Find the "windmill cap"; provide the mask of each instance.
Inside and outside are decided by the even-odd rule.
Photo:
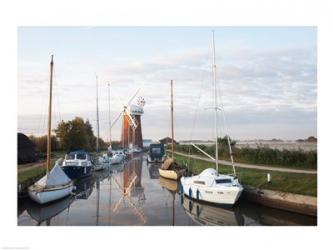
[[[142,115],[144,112],[142,107],[137,105],[130,105],[130,114],[133,115]]]

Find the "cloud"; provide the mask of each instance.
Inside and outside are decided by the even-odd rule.
[[[111,82],[111,113],[114,118],[121,108],[140,86],[144,86],[138,96],[144,96],[146,100],[145,113],[143,117],[144,131],[148,137],[158,138],[165,136],[169,129],[170,79],[174,80],[175,113],[178,120],[177,132],[179,136],[186,137],[195,111],[199,109],[201,128],[199,135],[206,138],[210,133],[211,121],[207,116],[207,108],[212,107],[213,103],[211,87],[211,64],[210,52],[205,49],[190,49],[184,52],[157,56],[148,60],[128,62],[120,62],[107,65],[100,65],[95,69],[88,69],[89,62],[79,65],[77,69],[63,64],[57,71],[57,90],[59,101],[64,113],[83,114],[94,118],[95,106],[95,71],[99,76],[100,110],[105,113],[107,109],[107,82]],[[217,80],[219,87],[219,100],[223,100],[223,106],[234,126],[240,128],[236,131],[240,136],[244,136],[241,129],[254,122],[261,128],[265,123],[268,128],[261,131],[268,131],[270,127],[272,136],[276,131],[276,125],[283,121],[284,127],[297,129],[298,124],[295,120],[312,122],[310,127],[316,129],[317,91],[317,84],[316,47],[301,47],[271,48],[270,49],[225,47],[217,52]],[[19,113],[32,114],[31,110],[39,112],[41,108],[36,97],[47,100],[47,88],[48,68],[44,65],[32,65],[28,62],[21,62],[19,68]],[[101,129],[105,137],[107,129]],[[259,137],[261,132],[256,128],[256,132]],[[287,128],[285,133],[292,133]],[[305,129],[307,134],[309,129]]]

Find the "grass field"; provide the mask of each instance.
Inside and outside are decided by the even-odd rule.
[[[20,184],[31,178],[40,174],[45,173],[45,169],[44,166],[38,166],[40,167],[32,168],[26,171],[18,172],[18,184]]]
[[[250,148],[244,147],[246,148],[233,148],[233,153],[235,162],[239,163],[252,164],[264,166],[276,167],[317,170],[317,151],[290,150],[282,150],[265,147]],[[195,149],[190,145],[176,145],[176,151],[178,151],[187,154],[193,154],[201,156],[202,155],[199,151]],[[222,146],[219,150],[219,160],[225,160],[230,161],[230,156],[228,148],[226,146]],[[215,150],[213,146],[197,145],[206,152],[211,155],[215,155]],[[170,146],[167,148],[170,149]]]
[[[238,177],[243,185],[247,186],[256,187],[260,187],[264,189],[287,192],[305,195],[313,196],[317,196],[317,175],[312,174],[302,174],[286,173],[270,171],[269,172],[271,175],[271,183],[267,183],[267,175],[268,171],[241,168],[237,167],[236,169]],[[176,155],[175,157],[177,162],[189,166],[190,171],[195,174],[199,174],[203,170],[209,167],[215,168],[214,163],[209,163],[201,160],[191,159],[189,161],[188,157]],[[233,172],[232,167],[219,164],[219,172],[225,174],[232,174]]]

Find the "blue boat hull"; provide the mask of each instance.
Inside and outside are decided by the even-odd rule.
[[[90,176],[92,173],[92,166],[83,167],[79,166],[67,166],[63,167],[63,170],[70,179],[78,179]]]

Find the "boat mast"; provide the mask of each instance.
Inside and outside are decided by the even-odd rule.
[[[53,55],[51,55],[50,70],[50,81],[49,98],[48,117],[48,126],[47,145],[47,156],[46,173],[48,173],[49,172],[51,163],[51,121],[52,103],[52,90],[53,72]]]
[[[171,125],[172,141],[172,160],[174,157],[174,124],[173,109],[173,80],[171,80]]]
[[[99,150],[99,117],[98,102],[98,77],[96,74],[96,108],[97,124],[97,131],[96,146],[96,151],[98,154]]]
[[[215,46],[214,35],[214,31],[212,31],[212,35],[213,41],[212,40],[213,46],[213,61],[212,68],[213,78],[214,92],[214,96],[215,108],[214,106],[215,112],[214,122],[215,126],[215,161],[217,176],[218,174],[218,142],[217,123],[217,114],[218,110],[217,99],[217,91],[216,76],[216,72],[215,53]]]
[[[110,145],[110,149],[112,149],[112,145],[111,134],[111,121],[110,106],[110,82],[108,82],[108,107],[109,111],[108,109],[109,113],[109,135]]]

